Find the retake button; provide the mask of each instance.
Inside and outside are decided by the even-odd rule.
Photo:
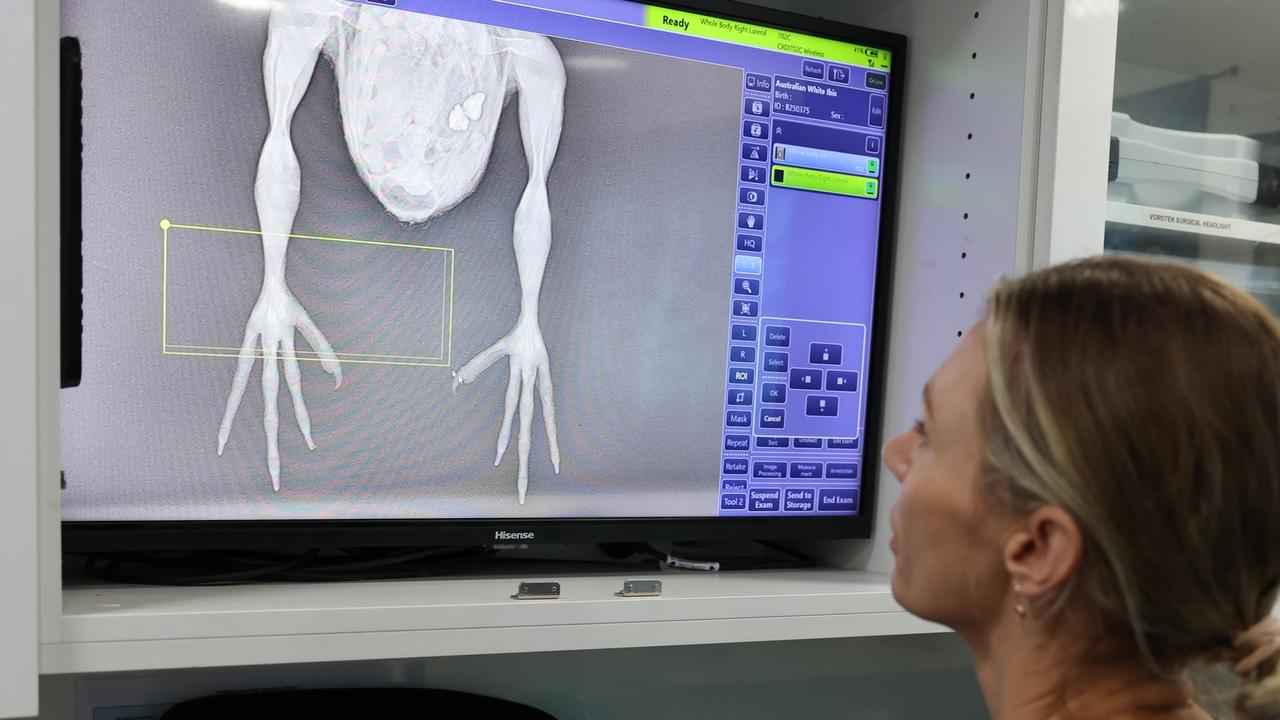
[[[757,317],[759,313],[759,306],[757,301],[745,300],[735,300],[733,304],[733,313],[735,317],[752,318]]]
[[[794,440],[794,447],[798,449],[821,449],[822,445],[822,438],[795,437]]]
[[[760,287],[760,280],[751,278],[735,278],[734,283],[734,290],[735,294],[753,296],[759,295]]]
[[[783,510],[786,512],[809,512],[814,509],[815,497],[815,493],[813,489],[801,488],[789,488],[784,490],[784,500]]]
[[[810,60],[802,60],[802,74],[806,77],[821,80],[825,78],[825,68],[822,62]]]
[[[726,493],[721,496],[720,506],[722,510],[746,510],[746,495],[741,493]]]
[[[764,193],[762,189],[758,188],[742,187],[739,192],[739,203],[750,205],[763,205],[764,201]]]
[[[782,383],[762,383],[760,391],[761,393],[760,398],[762,403],[778,404],[786,402],[787,386]]]
[[[722,481],[722,490],[727,491],[746,491],[748,488],[748,481],[745,479],[727,479]]]
[[[751,424],[751,416],[749,411],[730,410],[726,412],[726,425],[730,427],[749,427]]]
[[[753,478],[784,479],[787,477],[787,463],[783,461],[754,461],[752,469],[752,474]]]
[[[790,438],[784,437],[775,437],[761,436],[756,438],[755,443],[757,448],[766,449],[788,448],[790,444]]]
[[[856,438],[831,438],[827,440],[827,447],[830,449],[857,449],[859,446],[859,440]]]
[[[754,368],[735,368],[730,368],[729,375],[729,382],[735,384],[754,384]]]
[[[744,450],[749,450],[750,444],[750,435],[731,434],[724,437],[724,449],[737,451]]]
[[[753,143],[743,143],[742,148],[741,157],[746,160],[750,160],[763,162],[768,160],[768,150],[766,146]]]
[[[792,389],[817,390],[821,388],[823,375],[822,370],[806,368],[796,368],[790,370],[789,384]]]
[[[850,488],[826,489],[819,490],[818,503],[818,510],[827,512],[834,511],[853,511],[857,509],[857,490]]]
[[[754,139],[767,140],[769,136],[769,124],[766,122],[751,120],[743,122],[743,135],[749,138]]]
[[[842,348],[839,344],[825,343],[810,343],[809,363],[814,364],[840,365],[842,356]]]
[[[722,465],[722,472],[726,475],[745,475],[748,471],[748,461],[743,458],[724,458]]]
[[[731,346],[730,353],[730,361],[734,363],[754,363],[756,356],[756,348],[748,346]]]
[[[850,371],[828,370],[826,373],[826,391],[849,392],[857,391],[858,387],[858,376],[856,371]]]
[[[826,475],[828,479],[857,479],[857,463],[826,463]]]
[[[736,246],[738,251],[749,252],[762,252],[763,246],[763,238],[757,235],[739,234],[737,238]]]
[[[781,493],[780,489],[774,488],[757,488],[749,491],[748,495],[749,499],[749,511],[776,511],[780,508]]]
[[[765,352],[763,359],[763,371],[780,373],[788,370],[789,357],[787,353],[783,352]]]
[[[732,340],[739,341],[754,342],[757,337],[757,328],[753,325],[748,325],[736,324],[732,326],[731,334]]]
[[[730,405],[751,405],[753,401],[753,391],[749,388],[743,388],[739,389],[731,389],[727,391],[727,397],[726,402]]]
[[[765,100],[753,98],[746,98],[744,101],[744,113],[750,115],[764,117],[768,117],[770,108],[769,101]]]
[[[796,479],[818,479],[822,478],[822,464],[817,462],[792,462],[790,465],[790,477]]]
[[[775,347],[789,347],[791,332],[790,328],[785,326],[765,326],[765,345]]]
[[[838,398],[833,396],[827,396],[813,395],[806,397],[806,415],[810,416],[827,417],[833,417],[838,415]]]
[[[779,429],[784,426],[785,418],[785,411],[782,409],[773,409],[761,409],[759,412],[759,427],[767,429]]]
[[[765,169],[762,167],[747,165],[743,165],[741,169],[740,177],[743,182],[757,183],[761,184],[765,182]]]

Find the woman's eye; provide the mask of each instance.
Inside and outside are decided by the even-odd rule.
[[[928,441],[928,436],[924,422],[918,419],[913,422],[913,432],[918,436],[918,445],[925,445]]]

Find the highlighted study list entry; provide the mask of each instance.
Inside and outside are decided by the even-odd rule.
[[[454,250],[449,248],[356,239],[289,234],[301,247],[290,251],[288,277],[291,290],[316,321],[342,363],[403,366],[450,367],[451,361],[452,312],[454,288]],[[162,240],[161,347],[166,356],[241,357],[240,338],[261,282],[261,232],[177,223],[161,220]],[[298,361],[319,361],[318,354],[299,338],[296,351]],[[263,358],[261,346],[255,346],[249,357]]]
[[[869,199],[878,198],[879,183],[877,179],[804,168],[784,166],[774,164],[770,180],[773,186],[837,194]]]

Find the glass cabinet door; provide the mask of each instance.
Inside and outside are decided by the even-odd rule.
[[[1119,3],[1104,246],[1105,252],[1168,256],[1188,261],[1245,288],[1275,313],[1280,315],[1280,3],[1251,0],[1125,0]]]

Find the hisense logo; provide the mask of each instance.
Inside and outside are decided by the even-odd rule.
[[[511,532],[503,530],[499,530],[494,532],[494,540],[533,540],[536,534],[532,532]]]

